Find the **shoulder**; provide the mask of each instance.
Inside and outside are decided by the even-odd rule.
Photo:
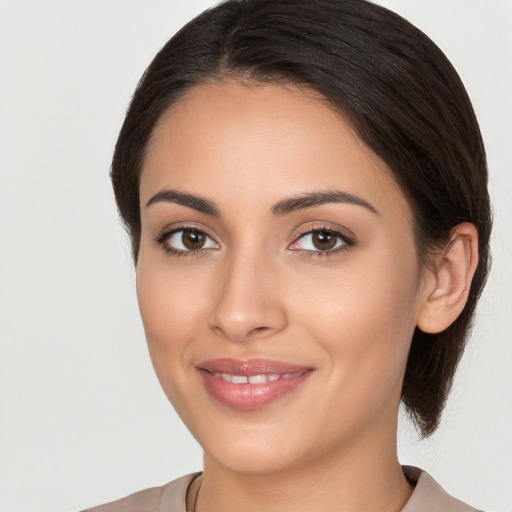
[[[415,484],[415,489],[411,497],[402,512],[431,512],[434,510],[440,512],[479,512],[475,509],[450,495],[426,472],[418,468],[408,466],[404,466],[403,471],[409,481]]]
[[[185,475],[163,486],[150,488],[142,490],[120,499],[112,502],[87,509],[81,512],[159,512],[163,510],[171,512],[186,512],[186,496],[189,485],[200,473]]]

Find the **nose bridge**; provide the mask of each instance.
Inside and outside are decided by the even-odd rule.
[[[276,285],[278,270],[268,254],[251,243],[243,247],[239,247],[226,257],[223,267],[219,269],[219,286],[216,299],[208,318],[209,325],[217,334],[234,341],[243,341],[250,338],[267,336],[283,329],[286,324],[286,313],[283,305],[279,299],[279,291]]]

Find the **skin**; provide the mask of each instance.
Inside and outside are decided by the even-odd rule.
[[[164,391],[205,452],[203,481],[196,480],[189,495],[189,511],[201,484],[195,511],[324,511],[401,510],[413,492],[402,473],[396,454],[396,424],[402,382],[413,330],[423,322],[432,331],[447,326],[466,299],[452,300],[451,316],[446,314],[447,295],[458,292],[474,265],[475,234],[464,225],[452,248],[462,258],[471,256],[464,268],[445,257],[437,267],[442,273],[421,269],[417,260],[410,205],[384,162],[362,143],[351,127],[320,97],[294,86],[243,84],[228,80],[194,87],[160,119],[149,146],[140,181],[142,233],[137,271],[137,293],[152,362]],[[200,361],[222,357],[275,359],[315,368],[311,377],[291,393],[262,408],[242,412],[216,402],[207,393],[195,366]],[[373,209],[356,204],[330,203],[275,216],[271,207],[281,200],[307,193],[333,190],[343,191],[367,202]],[[199,252],[176,255],[164,250],[181,237],[163,239],[161,234],[184,225],[206,232],[206,245]],[[171,189],[209,199],[221,213],[214,216],[174,202],[156,200],[145,206],[158,193]],[[328,228],[352,239],[352,245],[335,238],[341,250],[321,253],[306,232]],[[458,287],[451,283],[455,270],[459,272]]]

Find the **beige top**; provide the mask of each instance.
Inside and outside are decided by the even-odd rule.
[[[143,490],[116,501],[88,509],[82,512],[186,512],[186,496],[189,485],[201,472],[181,477],[163,486]],[[443,488],[427,473],[417,468],[404,465],[403,470],[407,478],[416,487],[402,512],[477,512],[475,509],[454,498],[445,492]]]

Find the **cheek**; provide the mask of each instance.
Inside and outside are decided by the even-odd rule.
[[[137,296],[140,311],[149,344],[168,345],[173,345],[189,338],[198,322],[205,314],[204,309],[207,303],[207,293],[208,285],[205,281],[205,272],[187,272],[183,265],[175,262],[166,254],[149,246],[150,242],[142,240],[137,268]]]
[[[194,312],[190,310],[189,306],[192,302],[190,295],[190,290],[180,279],[173,279],[173,272],[160,273],[155,265],[152,269],[150,265],[139,264],[137,271],[137,294],[139,306],[148,342],[152,346],[162,349],[166,346],[172,347],[176,341],[186,336],[187,326],[191,326]]]
[[[362,397],[372,395],[373,399],[384,399],[401,386],[411,339],[416,324],[417,306],[417,290],[419,274],[415,258],[414,249],[400,252],[387,247],[380,253],[374,253],[372,259],[355,258],[348,264],[335,269],[330,275],[302,275],[300,287],[308,293],[304,293],[295,314],[312,339],[316,339],[328,355],[333,377],[347,393],[339,396],[358,403]]]
[[[137,297],[151,359],[156,373],[166,394],[173,402],[176,397],[172,397],[176,387],[181,387],[186,379],[186,371],[191,365],[192,340],[197,337],[197,330],[206,317],[206,307],[207,303],[204,283],[194,282],[194,278],[184,279],[182,274],[168,262],[156,261],[160,256],[145,255],[142,250],[137,269]]]

